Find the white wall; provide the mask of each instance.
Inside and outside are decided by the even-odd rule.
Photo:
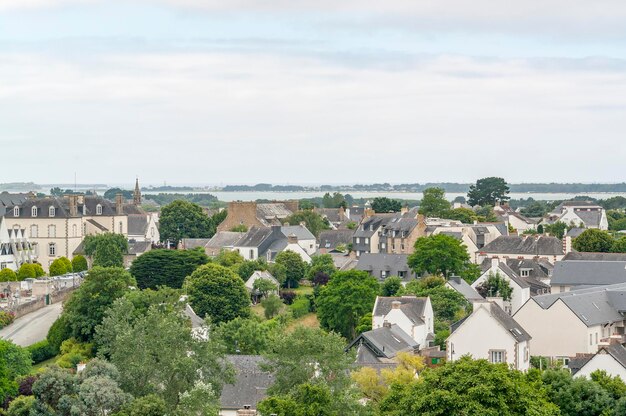
[[[601,352],[597,354],[589,361],[576,373],[574,377],[585,377],[590,378],[591,373],[598,370],[604,370],[611,376],[619,376],[622,380],[626,382],[626,369],[610,355],[604,352]]]
[[[518,311],[527,300],[530,299],[530,287],[522,288],[505,273],[496,266],[493,266],[480,276],[471,286],[475,289],[488,279],[490,273],[496,274],[497,273],[508,282],[513,290],[511,301],[504,303],[509,303],[511,308],[511,315]]]

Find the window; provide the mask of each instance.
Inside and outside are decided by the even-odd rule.
[[[524,349],[524,360],[527,362],[529,359],[529,349],[530,348],[526,347]]]
[[[386,248],[386,243],[381,243],[381,248],[384,249]]]
[[[589,345],[593,345],[593,339],[592,334],[589,334]]]
[[[88,224],[84,223],[82,225],[82,234],[85,235],[87,234],[87,225]]]
[[[529,270],[527,269],[521,269],[520,272],[520,276],[523,277],[529,277]]]
[[[49,217],[55,217],[55,208],[54,206],[50,206],[49,209]]]
[[[98,204],[96,207],[96,215],[102,215],[102,205]]]
[[[31,209],[31,216],[33,217],[37,217],[38,211],[38,210],[36,206],[33,206]]]
[[[249,251],[249,258],[250,260],[254,259],[254,251],[255,250],[251,249]]]
[[[48,247],[48,253],[50,257],[52,257],[56,256],[56,244],[54,243],[50,243]]]
[[[365,244],[369,244],[369,238],[365,238],[364,241]]]
[[[72,227],[72,233],[73,237],[77,237],[77,226],[75,223]]]
[[[398,271],[398,277],[402,279],[406,277],[406,271]]]
[[[380,274],[381,274],[381,278],[384,279],[385,279],[387,275],[387,271],[383,270],[382,270]]]
[[[356,244],[360,244],[360,238],[358,237],[356,237],[356,241],[355,242]]]
[[[19,207],[14,207],[13,214],[15,217],[19,217]]]
[[[38,226],[34,224],[30,226],[30,237],[33,238],[38,238]]]
[[[48,228],[48,237],[55,238],[56,236],[56,226],[54,225],[49,225]]]
[[[489,358],[491,363],[501,363],[505,361],[505,351],[501,350],[493,350],[489,352]]]
[[[119,225],[119,234],[123,234],[123,224],[120,220]]]

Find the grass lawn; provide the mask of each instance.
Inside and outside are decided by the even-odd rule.
[[[311,328],[319,328],[320,326],[318,319],[315,313],[310,313],[305,315],[298,319],[290,322],[286,329],[289,332],[293,330],[299,326],[303,326]]]
[[[254,314],[258,315],[259,316],[264,319],[265,319],[263,306],[259,303],[257,304],[252,306],[251,308]]]
[[[35,373],[40,369],[48,365],[52,364],[56,363],[55,362],[59,357],[60,356],[56,356],[54,357],[39,363],[32,366],[32,372]]]
[[[302,295],[303,296],[309,294],[313,294],[313,287],[311,286],[301,286],[297,288],[292,290],[298,295]]]

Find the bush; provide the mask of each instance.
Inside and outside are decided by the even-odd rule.
[[[72,271],[72,265],[70,261],[65,257],[61,257],[54,260],[49,268],[49,272],[50,276],[60,276]]]
[[[34,396],[21,396],[12,401],[7,410],[6,415],[9,416],[26,416],[30,415],[33,408],[36,400]]]
[[[0,329],[1,329],[11,324],[15,319],[15,315],[13,312],[1,311],[0,312]]]
[[[292,304],[297,296],[296,292],[285,290],[287,291],[282,291],[280,294],[280,298],[282,299],[285,304],[290,305]]]
[[[310,306],[310,302],[308,298],[304,297],[297,297],[293,302],[290,307],[293,317],[297,319],[309,313]]]
[[[87,261],[85,257],[81,255],[76,255],[78,256],[74,256],[71,262],[72,264],[72,268],[73,272],[79,272],[88,270],[88,265]]]
[[[281,300],[275,295],[271,295],[261,302],[262,307],[263,306],[266,319],[270,319],[279,313],[281,308],[283,304]]]
[[[26,375],[19,379],[18,380],[18,394],[21,396],[27,396],[32,395],[32,388],[33,384],[37,381],[37,377],[33,375]]]
[[[190,275],[200,266],[209,262],[208,258],[203,250],[171,250],[159,249],[157,250],[152,250],[136,259],[131,266],[130,272],[136,280],[139,288],[144,289],[148,288],[155,289],[161,286],[166,286],[177,289],[181,288],[185,278]]]
[[[42,341],[38,342],[27,347],[27,349],[30,353],[34,364],[42,362],[54,357],[56,355],[54,348],[50,344],[47,339]]]
[[[73,338],[63,341],[60,348],[61,356],[56,362],[57,365],[62,368],[75,369],[80,362],[87,361],[88,359],[93,357],[93,345],[89,343],[83,343],[79,342]]]
[[[36,278],[37,274],[34,265],[29,263],[23,263],[17,273],[17,279],[21,281],[22,281],[28,278]]]
[[[49,330],[47,336],[47,340],[52,351],[54,355],[59,354],[62,343],[67,339],[71,338],[72,334],[72,330],[70,325],[65,314],[62,314],[53,324]]]
[[[35,273],[35,277],[41,277],[46,275],[46,274],[41,264],[37,263],[32,263]]]
[[[8,268],[3,268],[5,269],[0,270],[0,282],[16,281],[17,277],[16,273],[12,270]]]

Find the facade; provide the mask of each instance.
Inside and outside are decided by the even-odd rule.
[[[147,214],[128,214],[128,239],[139,242],[143,242],[147,241],[154,244],[158,243],[160,240],[160,236],[157,221],[157,215]]]
[[[275,258],[277,254],[283,251],[293,251],[300,255],[307,263],[311,263],[311,256],[316,250],[315,237],[303,226],[280,226],[276,225],[271,227],[254,227],[244,234],[242,238],[233,245],[233,249],[239,252],[245,260],[255,260],[259,258],[265,258],[268,262],[272,262]]]
[[[398,326],[418,344],[420,349],[430,347],[430,343],[434,340],[434,316],[431,302],[429,297],[424,298],[412,296],[390,297],[384,297],[378,296],[373,309],[372,318],[372,329],[382,328],[386,323]]]
[[[611,345],[601,347],[596,354],[584,360],[577,369],[572,371],[574,377],[586,377],[590,379],[593,372],[598,371],[605,371],[610,377],[620,377],[622,381],[626,382],[626,348],[619,344],[609,344]]]
[[[5,219],[0,216],[0,270],[8,268],[14,271],[18,270],[23,263],[34,263],[37,259],[37,253],[36,246],[32,244],[27,236],[26,230],[19,228],[7,228]]]
[[[426,235],[432,235],[443,234],[451,236],[461,241],[466,248],[471,261],[478,264],[482,262],[480,255],[480,250],[487,245],[499,237],[508,235],[508,229],[504,223],[498,223],[494,224],[490,223],[467,225],[456,221],[446,221],[435,219],[427,219]]]
[[[620,284],[533,297],[522,306],[514,315],[515,320],[521,324],[533,338],[533,355],[559,358],[576,356],[578,354],[596,353],[599,347],[612,338],[617,338],[622,345],[626,340],[624,333],[625,321],[621,311],[626,311],[626,284]]]
[[[447,361],[455,361],[463,356],[468,355],[475,359],[486,359],[493,363],[506,363],[518,370],[525,371],[530,368],[530,343],[531,337],[521,325],[495,303],[487,301],[474,302],[474,309],[471,315],[452,325],[451,334],[447,340]]]
[[[518,234],[522,234],[524,231],[531,230],[535,230],[537,226],[537,222],[524,216],[512,209],[508,204],[502,205],[497,204],[494,208],[494,212],[498,217],[502,221],[509,227],[509,226],[517,231]]]

